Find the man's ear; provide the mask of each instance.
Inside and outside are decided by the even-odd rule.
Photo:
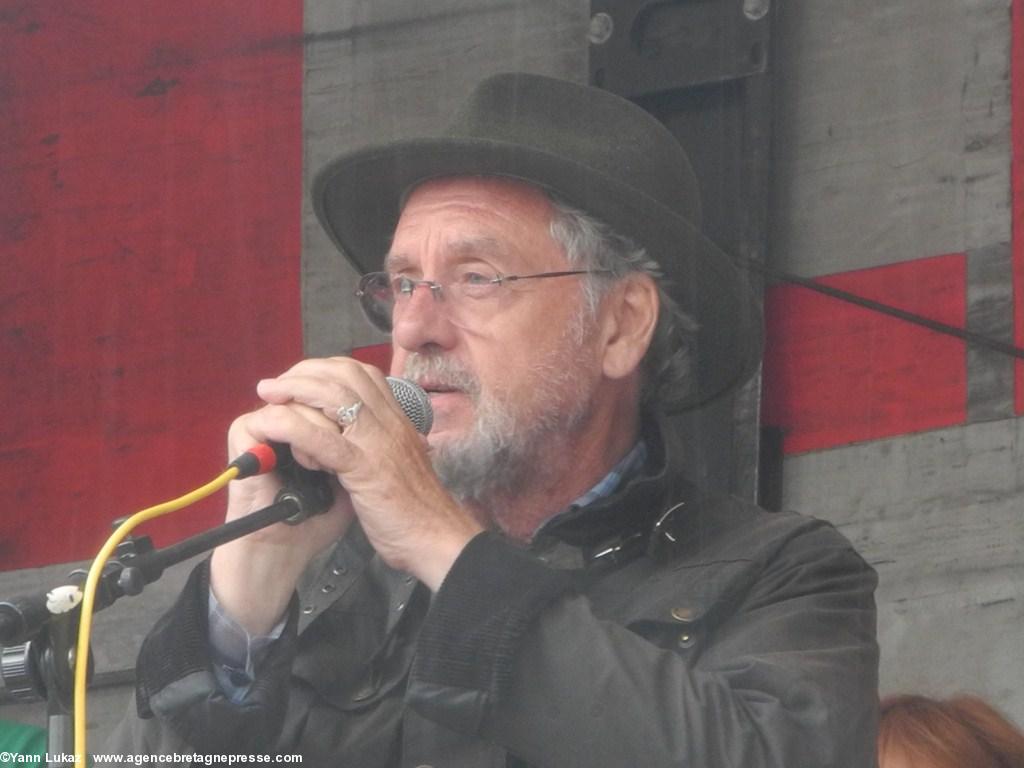
[[[601,306],[601,323],[603,347],[602,369],[605,376],[611,379],[622,379],[636,372],[650,344],[657,322],[660,304],[657,285],[651,276],[641,273],[633,273],[621,279],[611,292],[604,297]]]

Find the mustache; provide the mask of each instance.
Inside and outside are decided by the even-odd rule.
[[[481,389],[479,380],[465,365],[453,358],[437,354],[412,353],[407,358],[403,367],[403,377],[414,381],[426,389],[444,388],[462,391],[475,397],[479,396]]]

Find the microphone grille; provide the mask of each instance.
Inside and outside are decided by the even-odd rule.
[[[388,376],[387,381],[396,400],[404,413],[418,432],[425,435],[430,432],[433,422],[433,412],[430,399],[424,389],[414,382],[405,379]]]

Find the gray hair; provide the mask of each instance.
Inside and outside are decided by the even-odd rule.
[[[642,364],[644,374],[641,401],[643,405],[669,409],[687,397],[693,385],[693,345],[698,325],[691,315],[685,312],[666,290],[666,281],[657,262],[650,257],[642,246],[612,230],[608,225],[552,196],[554,211],[550,227],[551,236],[564,248],[568,262],[576,268],[596,270],[608,270],[610,274],[590,275],[581,280],[587,307],[592,316],[596,314],[599,303],[616,281],[632,273],[643,273],[653,278],[657,286],[660,306],[659,315],[653,337]]]

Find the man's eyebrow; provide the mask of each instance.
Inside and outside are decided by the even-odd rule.
[[[389,252],[385,257],[382,264],[382,269],[389,272],[396,272],[406,267],[411,263],[411,259],[404,254],[400,253]]]
[[[488,236],[464,238],[449,244],[448,249],[455,255],[464,257],[481,255],[486,256],[505,256],[508,252],[508,248],[501,240]]]
[[[485,257],[502,257],[507,256],[509,250],[506,244],[496,238],[488,236],[467,236],[451,242],[444,246],[444,251],[451,256],[458,258]],[[414,264],[414,259],[405,253],[392,251],[387,254],[383,261],[383,269],[392,272],[399,271]]]

